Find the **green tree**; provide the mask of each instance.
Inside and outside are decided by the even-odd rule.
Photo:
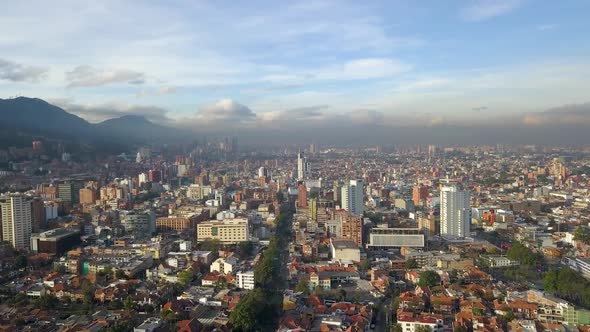
[[[467,332],[469,331],[468,328],[462,325],[460,325],[456,327],[453,330],[453,332]]]
[[[16,269],[22,269],[27,267],[27,257],[23,255],[20,255],[16,257],[15,261],[15,265]]]
[[[119,280],[123,279],[127,279],[127,276],[123,270],[119,269],[117,269],[115,273],[115,275],[116,279],[120,279]]]
[[[429,326],[423,325],[419,325],[415,327],[414,331],[417,332],[432,332],[432,328]]]
[[[392,328],[392,332],[403,332],[403,328],[402,328],[401,324],[397,323],[395,324],[394,324]]]
[[[125,309],[128,310],[134,309],[135,303],[131,297],[129,295],[125,300],[123,304]]]
[[[295,291],[298,292],[302,292],[306,294],[308,294],[310,289],[310,286],[308,281],[304,280],[300,280],[297,284],[295,288]]]
[[[207,251],[211,251],[215,253],[216,253],[220,250],[221,246],[221,242],[219,240],[215,239],[211,240],[207,240],[202,242],[201,245],[201,249]]]
[[[408,269],[414,269],[418,268],[418,263],[415,259],[411,258],[405,262],[405,268]]]
[[[432,287],[438,285],[440,285],[441,281],[441,280],[440,276],[436,272],[429,270],[427,271],[421,272],[419,275],[419,280],[418,285],[422,287]]]
[[[189,268],[189,269],[182,271],[178,273],[178,279],[179,283],[183,286],[186,286],[191,283],[192,280],[194,276],[193,270]]]
[[[586,227],[580,226],[578,227],[577,227],[574,233],[574,240],[584,242],[582,243],[589,244],[590,242],[590,229]]]

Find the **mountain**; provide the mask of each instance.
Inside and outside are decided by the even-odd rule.
[[[93,124],[81,118],[43,100],[35,98],[20,97],[11,99],[0,99],[0,147],[15,146],[30,146],[31,140],[39,138],[54,140],[61,140],[70,144],[89,145],[99,149],[105,148],[111,150],[115,147],[119,149],[135,144],[144,144],[154,142],[167,142],[178,141],[190,137],[190,133],[155,124],[141,116],[128,115],[108,120],[97,124]]]
[[[9,130],[41,135],[50,135],[65,138],[75,137],[83,135],[93,135],[95,130],[94,126],[85,120],[45,101],[40,99],[34,98],[19,97],[12,99],[0,99],[0,127]]]
[[[167,142],[171,142],[180,141],[189,137],[190,133],[177,129],[153,123],[144,117],[139,115],[126,115],[118,118],[109,119],[97,124],[96,127],[102,134],[115,137],[130,139],[140,142],[154,142],[158,141]]]

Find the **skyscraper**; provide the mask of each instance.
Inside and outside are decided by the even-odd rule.
[[[25,197],[21,195],[8,195],[10,196],[0,197],[0,211],[2,223],[2,240],[11,243],[15,249],[28,249],[30,244],[30,239],[32,231],[32,215],[31,202]]]
[[[300,209],[307,209],[308,207],[307,189],[304,183],[305,182],[299,182],[298,187],[297,208]]]
[[[413,195],[412,195],[414,203],[415,206],[419,206],[423,204],[421,203],[428,198],[428,188],[420,184],[413,187]]]
[[[303,152],[299,152],[298,154],[297,165],[297,179],[299,180],[303,180],[305,179],[307,174],[308,164],[305,157]]]
[[[359,179],[355,180],[350,180],[349,184],[343,185],[341,191],[341,196],[342,208],[352,214],[361,215],[364,213],[364,195],[363,180]]]
[[[446,185],[441,189],[440,196],[440,207],[441,205],[440,217],[441,235],[449,237],[467,237],[470,233],[470,196],[469,192],[461,190],[455,185]]]

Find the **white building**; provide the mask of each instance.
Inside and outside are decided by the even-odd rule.
[[[414,317],[408,317],[398,318],[398,322],[401,326],[404,332],[415,332],[418,327],[427,327],[433,332],[440,332],[444,331],[444,326],[442,317],[435,317],[433,314],[432,316]]]
[[[249,225],[248,219],[244,218],[237,218],[235,219],[225,219],[221,221],[211,221],[199,223],[197,226],[197,242],[201,242],[209,240],[218,240],[223,244],[232,244],[249,241],[250,240]]]
[[[140,187],[143,184],[148,182],[149,181],[148,174],[144,173],[140,173],[138,176],[138,183]]]
[[[242,289],[253,290],[255,286],[254,271],[249,271],[245,272],[239,271],[236,276],[237,278],[238,287]]]
[[[416,247],[423,248],[425,244],[425,237],[421,229],[415,228],[388,228],[374,227],[369,234],[369,241],[368,246],[373,247]]]
[[[342,208],[347,211],[353,214],[360,215],[364,214],[364,193],[363,182],[360,178],[356,180],[350,180],[349,185],[343,185],[341,190],[341,194]]]
[[[156,230],[156,221],[155,212],[147,210],[145,211],[138,211],[133,210],[129,211],[120,211],[120,219],[121,225],[125,228],[126,232],[139,238],[149,238]]]
[[[332,256],[332,261],[337,261],[349,263],[356,262],[360,262],[360,250],[357,243],[351,240],[340,240],[330,239],[330,248]]]
[[[303,152],[299,152],[301,153],[298,153],[297,166],[297,179],[300,180],[304,180],[307,176],[309,172],[309,164],[308,164]]]
[[[212,263],[210,267],[210,272],[218,272],[223,274],[227,274],[232,273],[234,269],[238,266],[238,260],[233,256],[228,256],[230,257],[223,258],[219,258]]]
[[[456,185],[447,185],[442,188],[440,194],[440,217],[441,235],[444,237],[449,237],[458,238],[470,236],[470,196],[469,192],[460,190]]]
[[[14,248],[19,249],[28,249],[30,246],[30,240],[32,229],[31,203],[25,196],[16,194],[14,195],[0,197],[0,210],[2,233],[2,240],[11,243]]]

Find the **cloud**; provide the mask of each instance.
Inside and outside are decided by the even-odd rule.
[[[522,124],[526,126],[538,126],[573,125],[577,126],[581,125],[585,126],[590,125],[590,102],[587,103],[566,105],[550,109],[542,112],[528,113],[522,116]]]
[[[0,59],[0,80],[6,80],[14,82],[30,82],[35,83],[40,81],[45,75],[48,71],[48,69],[43,67],[29,66],[25,65],[2,59]]]
[[[365,79],[378,78],[392,76],[406,72],[412,69],[411,65],[402,62],[395,59],[381,58],[362,58],[349,61],[337,66],[330,66],[324,69],[320,69],[317,75],[316,75],[318,79],[334,80],[346,80]]]
[[[544,24],[542,25],[538,25],[536,28],[537,30],[542,31],[547,31],[556,29],[559,26],[556,24]]]
[[[142,89],[138,91],[136,95],[137,97],[152,96],[161,96],[173,94],[177,92],[178,88],[174,86],[163,86],[156,89]]]
[[[328,105],[313,105],[315,106],[310,106],[287,109],[288,110],[265,112],[260,114],[259,117],[262,122],[280,122],[291,123],[291,124],[295,121],[309,121],[313,120],[316,121],[320,120],[324,120],[326,116],[323,111],[331,107]]]
[[[49,101],[69,112],[77,115],[90,122],[95,123],[110,119],[128,115],[142,116],[153,122],[161,124],[169,124],[173,122],[168,116],[168,110],[157,106],[147,105],[137,105],[114,101],[96,104],[80,104],[68,99],[54,99]]]
[[[206,106],[200,109],[195,118],[196,121],[207,123],[222,123],[233,124],[248,123],[256,120],[256,114],[248,107],[230,99],[222,99],[211,105]]]
[[[468,21],[482,21],[508,13],[520,7],[524,2],[524,0],[476,0],[470,5],[461,10],[461,14],[462,18]]]
[[[472,108],[472,111],[477,112],[485,111],[489,109],[488,108],[487,106],[478,106],[480,107],[476,107]]]
[[[68,87],[86,87],[99,86],[116,83],[141,84],[145,83],[145,77],[144,73],[134,71],[125,69],[118,69],[100,70],[88,65],[76,66],[72,71],[66,73],[66,80],[69,82]]]

